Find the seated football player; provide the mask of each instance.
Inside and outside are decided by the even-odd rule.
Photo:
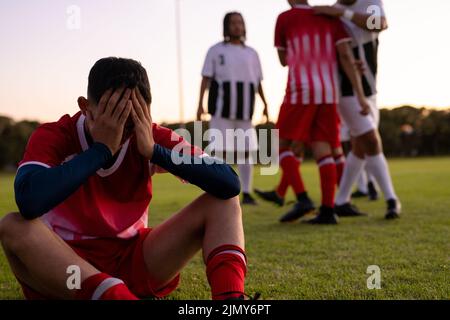
[[[81,97],[77,100],[81,111],[73,116],[66,115],[56,122],[42,125],[31,136],[15,180],[15,195],[19,212],[6,215],[0,222],[0,239],[11,268],[28,299],[134,299],[167,296],[178,286],[180,271],[201,248],[213,299],[242,299],[244,295],[244,280],[246,273],[246,256],[244,250],[244,237],[239,199],[240,187],[239,178],[230,166],[215,161],[171,131],[152,122],[150,85],[146,71],[141,64],[133,60],[118,58],[105,58],[98,61],[90,71],[87,98]],[[155,228],[148,228],[148,210],[152,195],[152,175],[158,171],[166,171],[202,189],[205,193]],[[68,270],[79,269],[80,287],[75,289],[68,285]]]

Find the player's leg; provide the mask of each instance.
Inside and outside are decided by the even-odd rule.
[[[289,222],[293,222],[315,209],[315,207],[305,188],[301,174],[301,165],[305,146],[302,141],[295,141],[290,145],[292,146],[288,151],[284,151],[284,154],[280,152],[280,165],[283,171],[282,179],[277,189],[277,193],[280,194],[283,187],[283,180],[286,179],[289,185],[291,185],[296,195],[296,202],[292,208],[278,220],[283,223]]]
[[[312,146],[313,154],[319,168],[320,180],[320,184],[322,196],[321,205],[318,216],[313,219],[308,221],[308,223],[315,224],[337,224],[338,220],[334,212],[334,199],[337,181],[337,174],[336,165],[332,153],[332,149],[329,142],[321,141],[313,141]]]
[[[366,169],[362,170],[358,178],[357,179],[357,187],[356,191],[352,193],[351,198],[360,198],[367,197],[368,195],[368,176],[366,170],[364,170]]]
[[[394,189],[388,166],[387,161],[382,150],[381,138],[379,136],[378,131],[374,130],[363,136],[357,138],[357,142],[365,151],[366,157],[365,155],[366,166],[369,173],[373,176],[383,193],[387,204],[387,209],[386,218],[389,219],[398,218],[401,210],[399,201]]]
[[[60,299],[72,299],[92,296],[96,288],[107,278],[113,279],[102,273],[75,253],[73,249],[51,230],[39,219],[28,221],[24,219],[17,213],[13,213],[4,217],[0,222],[0,240],[13,272],[22,283],[44,297]],[[82,290],[70,290],[67,285],[68,275],[67,270],[69,266],[78,266],[80,271],[80,278],[82,285]],[[117,282],[113,281],[103,287],[105,294],[108,289],[117,290]],[[128,290],[122,285],[119,291],[126,290],[125,294],[116,298],[132,298],[131,293],[127,294]],[[86,282],[90,284],[86,289]]]
[[[332,149],[333,156],[335,160],[337,173],[337,183],[339,187],[342,178],[343,172],[345,166],[346,156],[346,152],[344,152],[344,145],[350,142],[351,139],[350,132],[341,115],[340,116],[340,136],[339,145],[333,146],[333,151]]]
[[[152,231],[144,240],[143,249],[144,258],[151,282],[156,289],[165,287],[183,268],[194,255],[201,249],[203,250],[203,258],[207,268],[207,274],[214,299],[234,297],[229,292],[238,292],[240,296],[244,290],[244,279],[246,271],[246,262],[244,250],[244,236],[241,210],[238,197],[227,200],[221,200],[205,193]]]
[[[357,143],[367,136],[370,136],[370,132],[376,127],[373,121],[369,116],[362,116],[360,113],[360,106],[357,99],[354,97],[343,97],[340,101],[339,107],[340,113],[348,126],[352,137],[352,149],[347,156],[346,163],[336,199],[336,204],[335,208],[336,212],[339,216],[359,216],[364,215],[355,207],[350,204],[350,199],[353,186],[361,173],[365,165],[365,148],[364,144]]]
[[[292,146],[292,141],[285,139],[279,139],[279,159],[281,171],[281,175],[280,180],[275,190],[265,191],[258,189],[254,190],[256,194],[264,200],[274,203],[280,206],[284,206],[285,199],[288,189],[291,184],[291,177],[286,166],[286,161],[282,161],[289,156],[294,156],[291,146]]]
[[[251,121],[243,120],[235,120],[236,137],[237,139],[235,149],[237,152],[237,161],[241,183],[242,193],[243,197],[242,204],[249,205],[256,205],[257,203],[251,195],[254,163],[254,155],[258,149],[258,145],[256,133]]]
[[[379,120],[380,118],[376,95],[368,98],[371,108],[371,117],[375,125],[375,132],[374,138],[368,146],[368,150],[366,154],[367,170],[371,176],[373,176],[384,195],[387,205],[386,219],[394,219],[399,217],[401,210],[401,205],[395,192],[392,181],[388,165],[385,157],[383,151],[381,138],[378,132]]]
[[[345,165],[346,158],[344,154],[344,150],[343,150],[342,146],[337,147],[333,148],[332,153],[335,162],[337,174],[337,186],[339,186],[342,178],[343,172]]]
[[[290,185],[293,189],[298,201],[308,198],[305,186],[302,179],[300,167],[303,156],[304,148],[303,141],[306,141],[302,135],[308,132],[309,126],[308,127],[309,120],[302,106],[283,104],[280,110],[279,118],[277,124],[280,138],[279,145],[279,162],[282,172],[280,181],[275,191],[267,192],[256,192],[264,199],[278,203],[279,205],[283,205],[285,196]],[[298,214],[305,214],[300,212],[294,213],[294,220],[299,218]],[[282,222],[287,222],[284,215],[281,219]],[[288,217],[292,216],[288,212]]]

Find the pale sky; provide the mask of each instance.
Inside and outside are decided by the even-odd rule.
[[[140,60],[149,73],[154,98],[152,107],[153,117],[156,122],[179,121],[180,116],[179,109],[175,28],[175,0],[57,0],[0,0],[0,114],[18,119],[33,119],[41,121],[54,121],[64,114],[77,112],[76,97],[86,94],[87,78],[91,66],[100,58],[107,56],[119,56]],[[384,0],[390,28],[381,34],[379,88],[379,103],[381,107],[393,107],[405,104],[445,108],[450,106],[450,47],[448,19],[450,0]],[[193,120],[196,112],[203,60],[209,47],[222,40],[222,18],[227,11],[241,11],[247,23],[248,44],[258,51],[263,67],[265,79],[263,83],[269,103],[271,118],[275,120],[284,94],[287,72],[279,64],[273,44],[274,25],[278,14],[289,8],[287,0],[181,0],[182,49],[185,120]],[[67,27],[69,16],[66,11],[72,4],[81,8],[81,29],[72,30]],[[334,0],[311,0],[310,4],[332,4]],[[258,99],[256,122],[261,119],[262,106]]]

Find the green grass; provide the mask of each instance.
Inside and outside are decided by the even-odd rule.
[[[262,202],[258,207],[244,207],[244,218],[249,266],[246,289],[249,293],[262,292],[262,299],[450,299],[449,259],[450,253],[450,158],[434,158],[436,159],[391,160],[390,165],[395,185],[403,204],[404,214],[399,221],[387,221],[383,219],[385,206],[382,201],[372,203],[362,199],[355,203],[371,215],[366,218],[342,219],[339,226],[311,226],[298,223],[286,225],[278,224],[277,219],[288,207],[278,208]],[[195,187],[184,185],[169,175],[160,175],[154,179],[154,199],[151,206],[150,225],[156,225],[200,194]],[[209,289],[204,273],[203,264],[199,254],[182,273],[181,286],[169,297],[173,299],[210,299]],[[22,299],[22,294],[8,267],[4,255],[0,252],[0,299]],[[13,175],[0,175],[0,210],[1,214],[15,210],[12,185]],[[319,197],[317,167],[309,161],[302,168],[305,181],[313,198],[318,203]],[[368,265],[377,265],[381,268],[382,290],[368,290],[366,286],[367,275],[366,270]],[[273,188],[278,178],[273,176],[258,176],[258,169],[255,173],[255,186],[265,189]]]

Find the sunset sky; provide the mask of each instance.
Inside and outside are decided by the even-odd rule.
[[[43,121],[54,121],[66,113],[72,114],[78,111],[76,100],[79,95],[86,95],[87,77],[91,66],[100,58],[107,56],[129,57],[141,61],[149,73],[154,100],[152,109],[154,121],[180,121],[178,90],[175,28],[175,0],[94,0],[34,0],[0,0],[0,114],[9,116],[17,120],[28,119]],[[450,47],[448,17],[450,10],[450,0],[384,0],[390,28],[381,35],[379,87],[379,104],[383,107],[393,107],[405,104],[443,108],[450,106]],[[182,51],[185,116],[185,121],[194,119],[198,100],[201,67],[208,48],[221,40],[223,15],[227,12],[236,10],[242,12],[248,27],[248,44],[257,50],[261,58],[265,79],[263,83],[269,103],[271,117],[274,121],[284,94],[287,72],[279,64],[273,44],[274,25],[278,14],[289,8],[287,0],[181,0]],[[70,16],[66,10],[74,5],[81,9],[81,25],[79,29],[68,28]],[[261,119],[262,106],[259,100],[255,122]],[[335,1],[311,0],[310,4],[330,4]]]

